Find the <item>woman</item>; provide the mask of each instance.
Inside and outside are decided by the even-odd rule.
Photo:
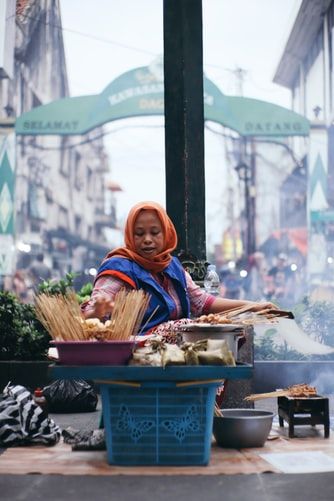
[[[249,301],[233,300],[214,297],[200,289],[193,281],[176,257],[172,257],[171,252],[177,247],[177,235],[173,224],[166,212],[160,205],[154,202],[143,202],[137,204],[130,210],[125,227],[125,247],[121,247],[109,252],[99,268],[95,281],[92,295],[90,299],[82,308],[85,318],[97,317],[101,319],[107,317],[112,313],[113,301],[118,291],[124,287],[128,289],[143,289],[151,295],[150,303],[143,320],[141,333],[145,334],[165,322],[203,314],[223,312],[224,310],[249,304],[253,304],[252,311],[275,307],[270,303],[253,303]]]

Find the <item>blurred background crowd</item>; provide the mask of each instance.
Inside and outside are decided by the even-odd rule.
[[[248,299],[256,301],[273,301],[281,307],[287,309],[291,308],[303,299],[306,289],[304,264],[302,259],[297,260],[295,256],[290,257],[282,252],[270,259],[258,250],[247,258],[243,258],[237,261],[230,261],[216,265],[220,281],[220,296],[236,299]],[[51,274],[51,269],[44,261],[44,255],[39,253],[28,268],[16,270],[11,280],[5,281],[5,289],[13,292],[23,302],[33,302],[35,290],[42,281],[57,280],[61,278],[55,269]],[[76,289],[84,284],[93,280],[93,275],[82,277],[78,274],[75,281]]]
[[[273,301],[281,307],[287,309],[291,308],[297,303],[301,301],[305,293],[306,289],[304,264],[302,258],[296,259],[296,256],[290,257],[282,252],[270,259],[266,257],[264,253],[257,251],[245,259],[227,262],[218,267],[218,271],[221,282],[221,295],[234,299],[245,298],[257,301],[266,300]]]

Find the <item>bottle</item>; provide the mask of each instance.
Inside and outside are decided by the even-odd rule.
[[[204,278],[204,288],[206,292],[212,295],[217,296],[220,294],[220,281],[219,276],[216,270],[216,266],[211,264],[212,265],[208,265],[206,274]]]
[[[34,399],[35,403],[41,407],[44,412],[48,413],[47,405],[47,401],[44,395],[43,394],[43,390],[40,388],[36,388],[34,392]]]

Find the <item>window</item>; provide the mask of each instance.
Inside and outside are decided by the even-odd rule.
[[[75,227],[76,233],[80,234],[81,233],[82,219],[80,216],[76,215],[75,218]]]
[[[59,207],[59,215],[58,224],[59,228],[67,229],[68,227],[68,210],[62,207]]]
[[[95,188],[94,183],[94,174],[92,169],[88,166],[87,167],[87,197],[89,200],[93,200],[94,198],[94,194]]]
[[[74,174],[74,185],[76,189],[80,191],[82,189],[83,185],[83,179],[82,175],[81,162],[82,158],[80,154],[76,151],[74,151],[73,154]]]

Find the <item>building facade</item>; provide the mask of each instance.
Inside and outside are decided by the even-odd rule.
[[[109,160],[104,147],[102,129],[97,129],[82,136],[63,137],[53,136],[12,136],[15,118],[37,106],[66,97],[69,93],[59,5],[58,0],[5,0],[6,12],[0,13],[12,29],[8,29],[4,41],[4,55],[0,62],[0,119],[2,134],[2,151],[7,150],[6,158],[10,157],[13,141],[15,153],[15,187],[11,193],[5,185],[0,186],[0,210],[8,216],[12,200],[12,225],[2,226],[2,237],[11,235],[15,249],[15,259],[3,266],[2,275],[15,268],[27,268],[36,254],[42,252],[57,276],[71,270],[80,272],[95,266],[109,248],[104,231],[104,227],[116,227],[115,198],[106,187],[109,170]],[[106,208],[106,199],[110,206]]]
[[[307,206],[308,228],[308,270],[310,281],[315,285],[326,282],[333,287],[334,281],[334,174],[334,74],[334,0],[303,0],[288,38],[274,76],[275,82],[291,90],[291,106],[293,110],[307,117],[311,123],[310,137],[306,140],[298,138],[293,139],[293,149],[301,156],[305,155],[307,172]]]

